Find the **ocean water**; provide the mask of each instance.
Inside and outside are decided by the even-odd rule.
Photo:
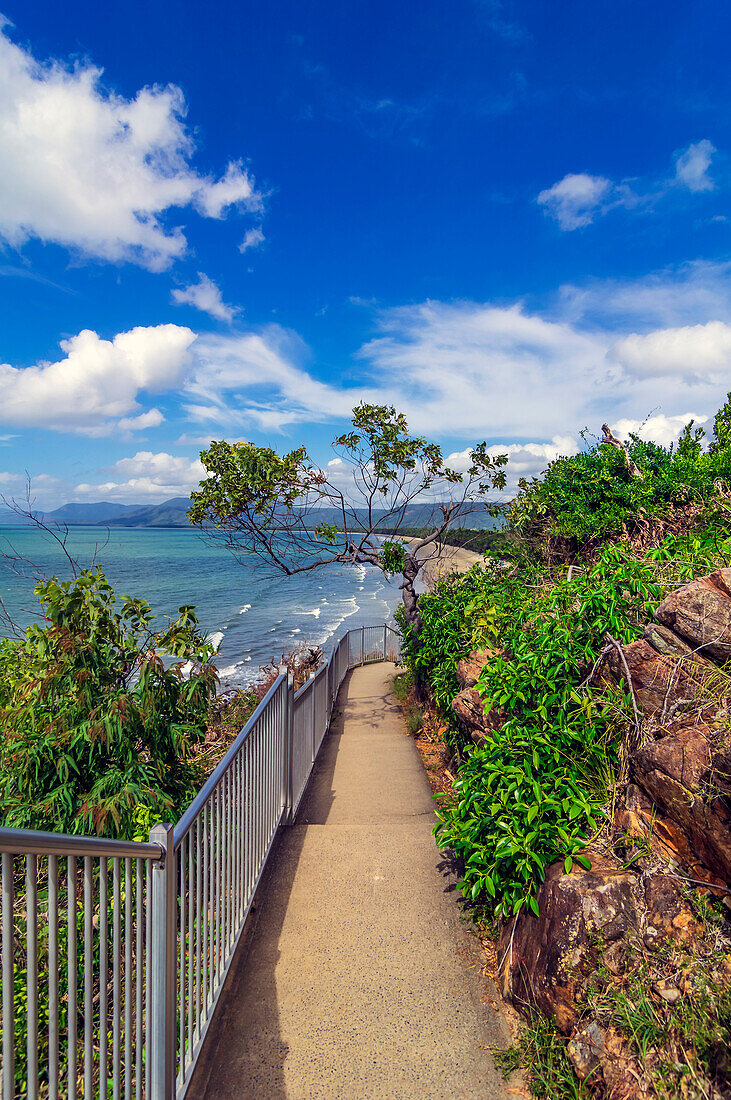
[[[67,548],[82,567],[90,565],[95,555],[119,597],[125,594],[146,599],[158,616],[175,615],[182,604],[194,604],[202,629],[218,647],[217,664],[223,687],[244,685],[254,679],[260,666],[279,659],[284,651],[304,641],[329,648],[329,644],[349,627],[393,621],[393,613],[400,600],[398,580],[386,580],[376,568],[360,566],[334,566],[296,577],[270,576],[254,557],[244,565],[219,545],[211,545],[195,531],[184,529],[112,529],[108,532],[97,527],[70,527]],[[61,551],[48,534],[25,527],[0,528],[0,553],[14,552],[30,560],[43,575],[67,579],[72,575]],[[36,579],[29,573],[20,577],[0,557],[0,594],[10,615],[24,627],[29,624],[38,605],[32,591]]]

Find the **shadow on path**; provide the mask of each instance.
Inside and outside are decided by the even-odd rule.
[[[460,922],[449,865],[432,840],[433,803],[426,775],[390,688],[393,665],[379,664],[358,669],[347,676],[295,825],[282,831],[257,895],[256,905],[236,955],[190,1089],[190,1100],[316,1100],[453,1100],[488,1100],[507,1096],[489,1051],[507,1042],[506,1023],[492,1007],[495,992],[480,972],[476,941]]]

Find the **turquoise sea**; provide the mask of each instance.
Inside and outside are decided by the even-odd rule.
[[[397,580],[387,581],[376,568],[331,566],[319,572],[291,578],[267,575],[255,558],[245,565],[220,546],[205,541],[196,531],[183,529],[101,529],[97,527],[70,527],[67,548],[82,567],[91,564],[94,554],[118,593],[145,598],[158,615],[174,615],[181,604],[195,604],[202,628],[219,648],[217,662],[223,686],[243,685],[254,678],[259,668],[303,640],[328,648],[330,641],[350,627],[391,621],[400,598]],[[0,552],[21,554],[46,576],[70,577],[69,566],[49,535],[26,527],[1,527]],[[20,576],[0,557],[0,594],[10,615],[24,626],[31,622],[36,601],[32,591],[36,580],[28,569]]]

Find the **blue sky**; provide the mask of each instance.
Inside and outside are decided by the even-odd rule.
[[[730,81],[726,53],[731,30],[731,7],[716,2],[587,4],[483,0],[407,3],[207,3],[6,3],[0,55],[0,491],[18,493],[28,470],[40,505],[95,499],[150,502],[186,492],[199,479],[198,451],[210,438],[244,438],[288,449],[304,441],[322,464],[349,408],[361,398],[393,403],[407,411],[411,427],[438,439],[456,464],[469,444],[482,439],[511,454],[511,481],[576,448],[579,430],[609,421],[620,433],[635,429],[669,443],[689,417],[709,418],[731,385]]]

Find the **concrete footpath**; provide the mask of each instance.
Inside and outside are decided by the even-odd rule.
[[[284,832],[257,895],[256,910],[240,946],[188,1095],[191,1100],[262,1098],[266,1100],[433,1100],[509,1098],[489,1050],[509,1043],[506,1022],[490,1004],[496,997],[482,973],[476,941],[460,923],[453,873],[435,846],[433,800],[421,761],[390,689],[394,665],[376,664],[352,671],[342,686],[331,730],[325,741],[295,826]]]

